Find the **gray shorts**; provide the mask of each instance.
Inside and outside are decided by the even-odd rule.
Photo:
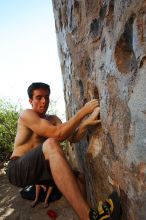
[[[36,184],[43,185],[54,186],[55,184],[52,177],[51,171],[49,166],[49,162],[46,160],[42,151],[42,145],[39,145],[39,146],[33,149],[22,157],[12,158],[9,163],[7,172],[10,183],[18,187],[23,187]]]

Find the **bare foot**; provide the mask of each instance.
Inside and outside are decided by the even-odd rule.
[[[49,206],[48,202],[45,202],[44,204],[44,208],[48,208]]]
[[[31,207],[33,208],[39,203],[37,202],[39,201],[35,200],[31,203]]]

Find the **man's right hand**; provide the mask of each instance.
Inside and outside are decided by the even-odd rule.
[[[76,130],[71,136],[69,139],[70,142],[73,143],[77,142],[83,138],[84,137],[89,126],[93,126],[98,124],[101,123],[101,120],[98,119],[100,112],[100,108],[98,107],[96,107],[90,115],[91,116],[89,116],[84,120],[82,122],[78,128]]]
[[[102,122],[100,121],[102,120],[98,119],[100,112],[100,108],[98,107],[96,107],[89,117],[83,121],[82,126],[86,126],[84,127],[96,125],[100,123]]]
[[[95,108],[97,108],[99,105],[99,103],[97,99],[94,99],[90,101],[85,104],[83,108],[80,109],[83,111],[85,111],[85,114],[89,114],[93,112]]]

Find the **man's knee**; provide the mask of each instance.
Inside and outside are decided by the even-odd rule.
[[[50,146],[49,147],[59,144],[58,141],[53,138],[48,138],[43,144],[43,146],[48,146],[46,147]]]
[[[45,158],[49,159],[50,156],[55,153],[55,154],[60,153],[61,153],[62,150],[61,150],[59,142],[57,141],[53,138],[49,138],[43,143],[43,147],[42,148]]]

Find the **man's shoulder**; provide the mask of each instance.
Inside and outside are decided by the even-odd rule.
[[[36,115],[35,111],[34,111],[31,109],[27,109],[23,110],[20,114],[19,119],[26,120],[27,119],[35,117],[33,116]]]
[[[35,114],[35,111],[32,109],[27,109],[23,110],[20,114],[20,116],[28,114]]]
[[[55,115],[46,115],[46,119],[50,122],[55,125],[60,124],[62,123],[59,117]]]

